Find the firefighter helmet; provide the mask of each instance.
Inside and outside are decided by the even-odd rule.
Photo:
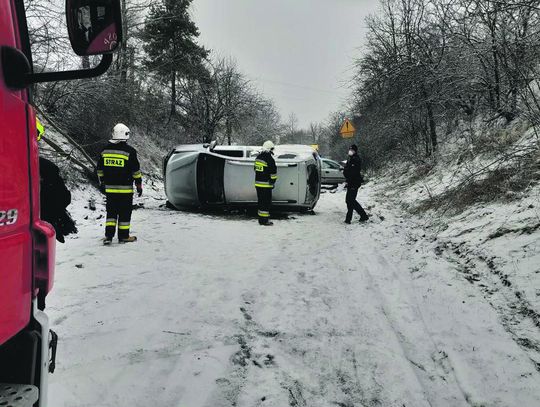
[[[130,129],[125,125],[121,123],[119,123],[114,126],[112,133],[112,140],[117,141],[115,142],[122,141],[126,141],[129,139],[130,135]]]
[[[275,147],[273,142],[271,141],[266,141],[263,145],[263,150],[266,151],[272,151],[274,148]]]

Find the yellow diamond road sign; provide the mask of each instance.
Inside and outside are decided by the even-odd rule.
[[[353,138],[356,130],[352,123],[351,123],[349,119],[346,119],[342,127],[341,128],[340,133],[343,138]]]

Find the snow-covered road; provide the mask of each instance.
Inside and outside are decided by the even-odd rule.
[[[428,246],[410,245],[411,237],[422,233],[382,204],[371,200],[369,187],[362,192],[360,200],[373,207],[371,213],[384,216],[365,225],[343,225],[344,193],[323,194],[315,215],[292,215],[290,219],[277,220],[273,228],[262,228],[246,217],[182,213],[159,208],[159,201],[147,197],[145,208],[134,212],[133,231],[140,238],[136,244],[101,247],[102,206],[95,213],[76,206],[74,213],[81,218],[79,235],[59,247],[56,286],[47,303],[52,326],[60,336],[56,374],[51,376],[50,403],[52,407],[91,407],[148,406],[165,407],[340,406],[344,407],[377,406],[415,407],[432,406],[540,406],[540,375],[527,354],[503,327],[499,317],[480,292]]]

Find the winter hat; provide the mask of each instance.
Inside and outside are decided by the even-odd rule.
[[[128,140],[130,136],[130,129],[125,125],[121,123],[117,123],[113,129],[112,134],[112,139],[108,141],[116,144]]]
[[[358,148],[357,145],[354,144],[350,146],[350,150],[352,150],[356,152],[356,153],[358,152]]]

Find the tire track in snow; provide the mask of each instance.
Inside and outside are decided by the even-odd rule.
[[[330,371],[331,380],[326,380],[334,387],[333,394],[342,394],[341,399],[337,396],[332,400],[326,399],[312,383],[303,383],[301,379],[293,377],[294,371],[287,373],[287,366],[275,373],[281,377],[282,386],[289,394],[289,405],[300,405],[304,402],[311,406],[319,400],[326,400],[325,405],[330,402],[336,405],[352,405],[359,402],[366,406],[377,406],[390,405],[383,401],[384,385],[370,375],[377,369],[376,354],[371,356],[359,368],[355,353],[350,349],[358,339],[362,339],[362,325],[355,325],[355,318],[351,314],[343,326],[334,326],[331,320],[341,316],[332,314],[335,298],[345,293],[346,301],[355,301],[355,293],[347,289],[348,281],[338,281],[338,286],[327,280],[340,276],[344,269],[348,272],[354,269],[355,265],[342,260],[347,258],[334,243],[323,251],[324,256],[315,259],[321,262],[317,270],[306,271],[304,261],[300,260],[299,271],[295,271],[295,265],[289,266],[289,272],[294,278],[294,284],[287,279],[286,287],[276,289],[282,296],[289,299],[288,307],[317,311],[325,310],[327,317],[315,319],[313,333],[308,332],[283,333],[273,335],[279,342],[273,345],[279,347],[284,355],[298,357],[304,368],[315,370],[312,374],[321,375],[316,369],[320,363],[333,358],[327,354],[323,361],[315,361],[315,366],[309,366],[309,356],[295,354],[294,348],[298,345],[298,338],[306,342],[315,342],[315,349],[307,347],[307,351],[314,351],[332,353],[332,349],[325,349],[321,343],[327,336],[329,341],[345,348],[339,358],[341,366],[331,366]],[[289,259],[300,259],[305,258],[296,246],[289,250],[286,238],[281,249],[291,256],[283,256]],[[290,316],[294,325],[295,319],[306,315],[297,314]],[[278,330],[266,330],[260,327],[256,330],[262,331],[281,332]],[[369,371],[358,371],[366,366],[370,366]],[[336,333],[336,328],[341,331],[350,331],[344,334]],[[249,325],[253,325],[253,317],[249,316]],[[327,225],[323,224],[319,227],[328,231]],[[263,276],[259,276],[261,283],[266,282]],[[401,364],[410,365],[405,359]],[[326,373],[323,377],[327,379],[330,374]],[[358,376],[363,375],[363,384]],[[315,248],[301,248],[310,251]],[[350,338],[356,339],[351,343]],[[322,303],[325,307],[318,307]],[[422,404],[415,403],[415,407]],[[299,388],[303,389],[300,393]]]
[[[530,370],[516,353],[517,348],[511,344],[501,330],[501,323],[489,309],[490,305],[475,295],[471,285],[461,279],[456,279],[458,273],[450,263],[428,251],[423,250],[426,242],[421,242],[422,230],[402,221],[398,224],[399,219],[395,219],[391,227],[374,237],[378,243],[388,247],[382,252],[392,257],[392,263],[399,264],[418,264],[410,269],[410,273],[402,266],[404,273],[399,273],[397,268],[393,268],[394,278],[406,281],[405,286],[410,286],[411,305],[421,322],[426,333],[432,332],[436,335],[430,335],[434,348],[439,350],[441,366],[448,374],[459,388],[468,404],[475,406],[484,405],[502,406],[515,405],[537,405],[531,400],[538,400],[538,387],[531,383],[532,376]],[[390,263],[385,255],[380,255],[380,263]],[[411,233],[418,238],[400,239],[400,237]],[[499,386],[500,381],[507,381],[508,388]],[[372,278],[379,281],[378,276],[372,274]],[[424,301],[419,301],[420,292]],[[424,317],[424,313],[429,320],[429,325]],[[440,322],[444,321],[451,325],[444,325]]]
[[[514,339],[517,344],[522,348],[540,373],[540,314],[523,295],[520,290],[513,285],[510,277],[500,270],[498,264],[504,263],[503,259],[487,255],[484,250],[477,247],[471,248],[465,243],[457,244],[450,241],[446,242],[442,241],[438,247],[445,260],[457,265],[458,269],[472,285],[476,283],[487,299],[496,299],[492,305],[501,316],[504,326]],[[524,321],[530,320],[530,324]]]
[[[415,366],[412,371],[423,389],[423,393],[427,396],[431,393],[431,397],[438,401],[444,398],[439,394],[447,392],[445,402],[449,402],[453,405],[468,405],[467,397],[456,380],[449,380],[451,376],[448,368],[440,365],[440,360],[446,359],[442,357],[437,359],[433,357],[426,359],[425,364],[431,362],[431,366],[421,366],[413,361],[421,355],[414,354],[420,352],[425,353],[423,349],[413,348],[405,344],[411,342],[395,324],[388,312],[388,302],[370,271],[372,269],[380,272],[384,270],[387,275],[387,280],[399,281],[395,272],[386,261],[382,262],[378,259],[374,259],[369,253],[376,253],[380,251],[380,247],[375,247],[370,243],[368,233],[379,235],[386,226],[369,224],[369,226],[360,227],[359,233],[365,233],[356,244],[338,246],[334,249],[340,249],[342,256],[332,256],[337,267],[347,266],[352,270],[358,270],[357,265],[352,262],[347,262],[342,260],[350,258],[350,253],[356,253],[360,247],[364,255],[361,260],[369,259],[373,260],[371,266],[360,267],[369,282],[369,290],[374,291],[381,310],[402,350],[404,357],[411,365]],[[431,355],[445,355],[439,352],[428,331],[422,316],[418,311],[418,304],[412,300],[412,306],[409,306],[407,311],[417,311],[414,317],[421,322],[421,331],[427,335],[432,349]],[[429,391],[438,380],[438,391]],[[435,370],[439,377],[433,375],[428,378],[424,377]],[[344,280],[343,284],[351,283]],[[431,405],[428,397],[426,401]],[[402,293],[406,288],[401,288]],[[424,374],[419,374],[419,369]],[[453,390],[448,389],[453,386]]]
[[[437,346],[425,322],[417,302],[410,293],[414,293],[414,289],[408,289],[403,286],[402,278],[381,254],[377,254],[372,260],[373,267],[364,267],[364,274],[369,280],[379,299],[382,312],[402,349],[404,357],[414,368],[412,369],[419,383],[423,388],[430,406],[446,403],[453,406],[464,405],[471,405],[469,396],[462,387],[452,366],[448,365],[449,361],[446,353]],[[403,330],[398,321],[398,317],[393,315],[394,309],[389,306],[388,298],[383,292],[381,286],[370,269],[387,270],[385,282],[398,281],[400,285],[399,290],[400,300],[407,296],[406,307],[406,313],[412,313],[412,319],[407,321],[407,334]],[[425,351],[425,342],[427,342],[431,350],[427,352],[431,355],[432,366],[427,366],[428,358],[421,363],[417,362]],[[427,338],[420,351],[415,343],[418,337]],[[372,253],[378,253],[380,248],[370,247]],[[414,331],[413,338],[407,335]],[[435,384],[437,390],[432,389]],[[414,324],[414,329],[410,326]]]

